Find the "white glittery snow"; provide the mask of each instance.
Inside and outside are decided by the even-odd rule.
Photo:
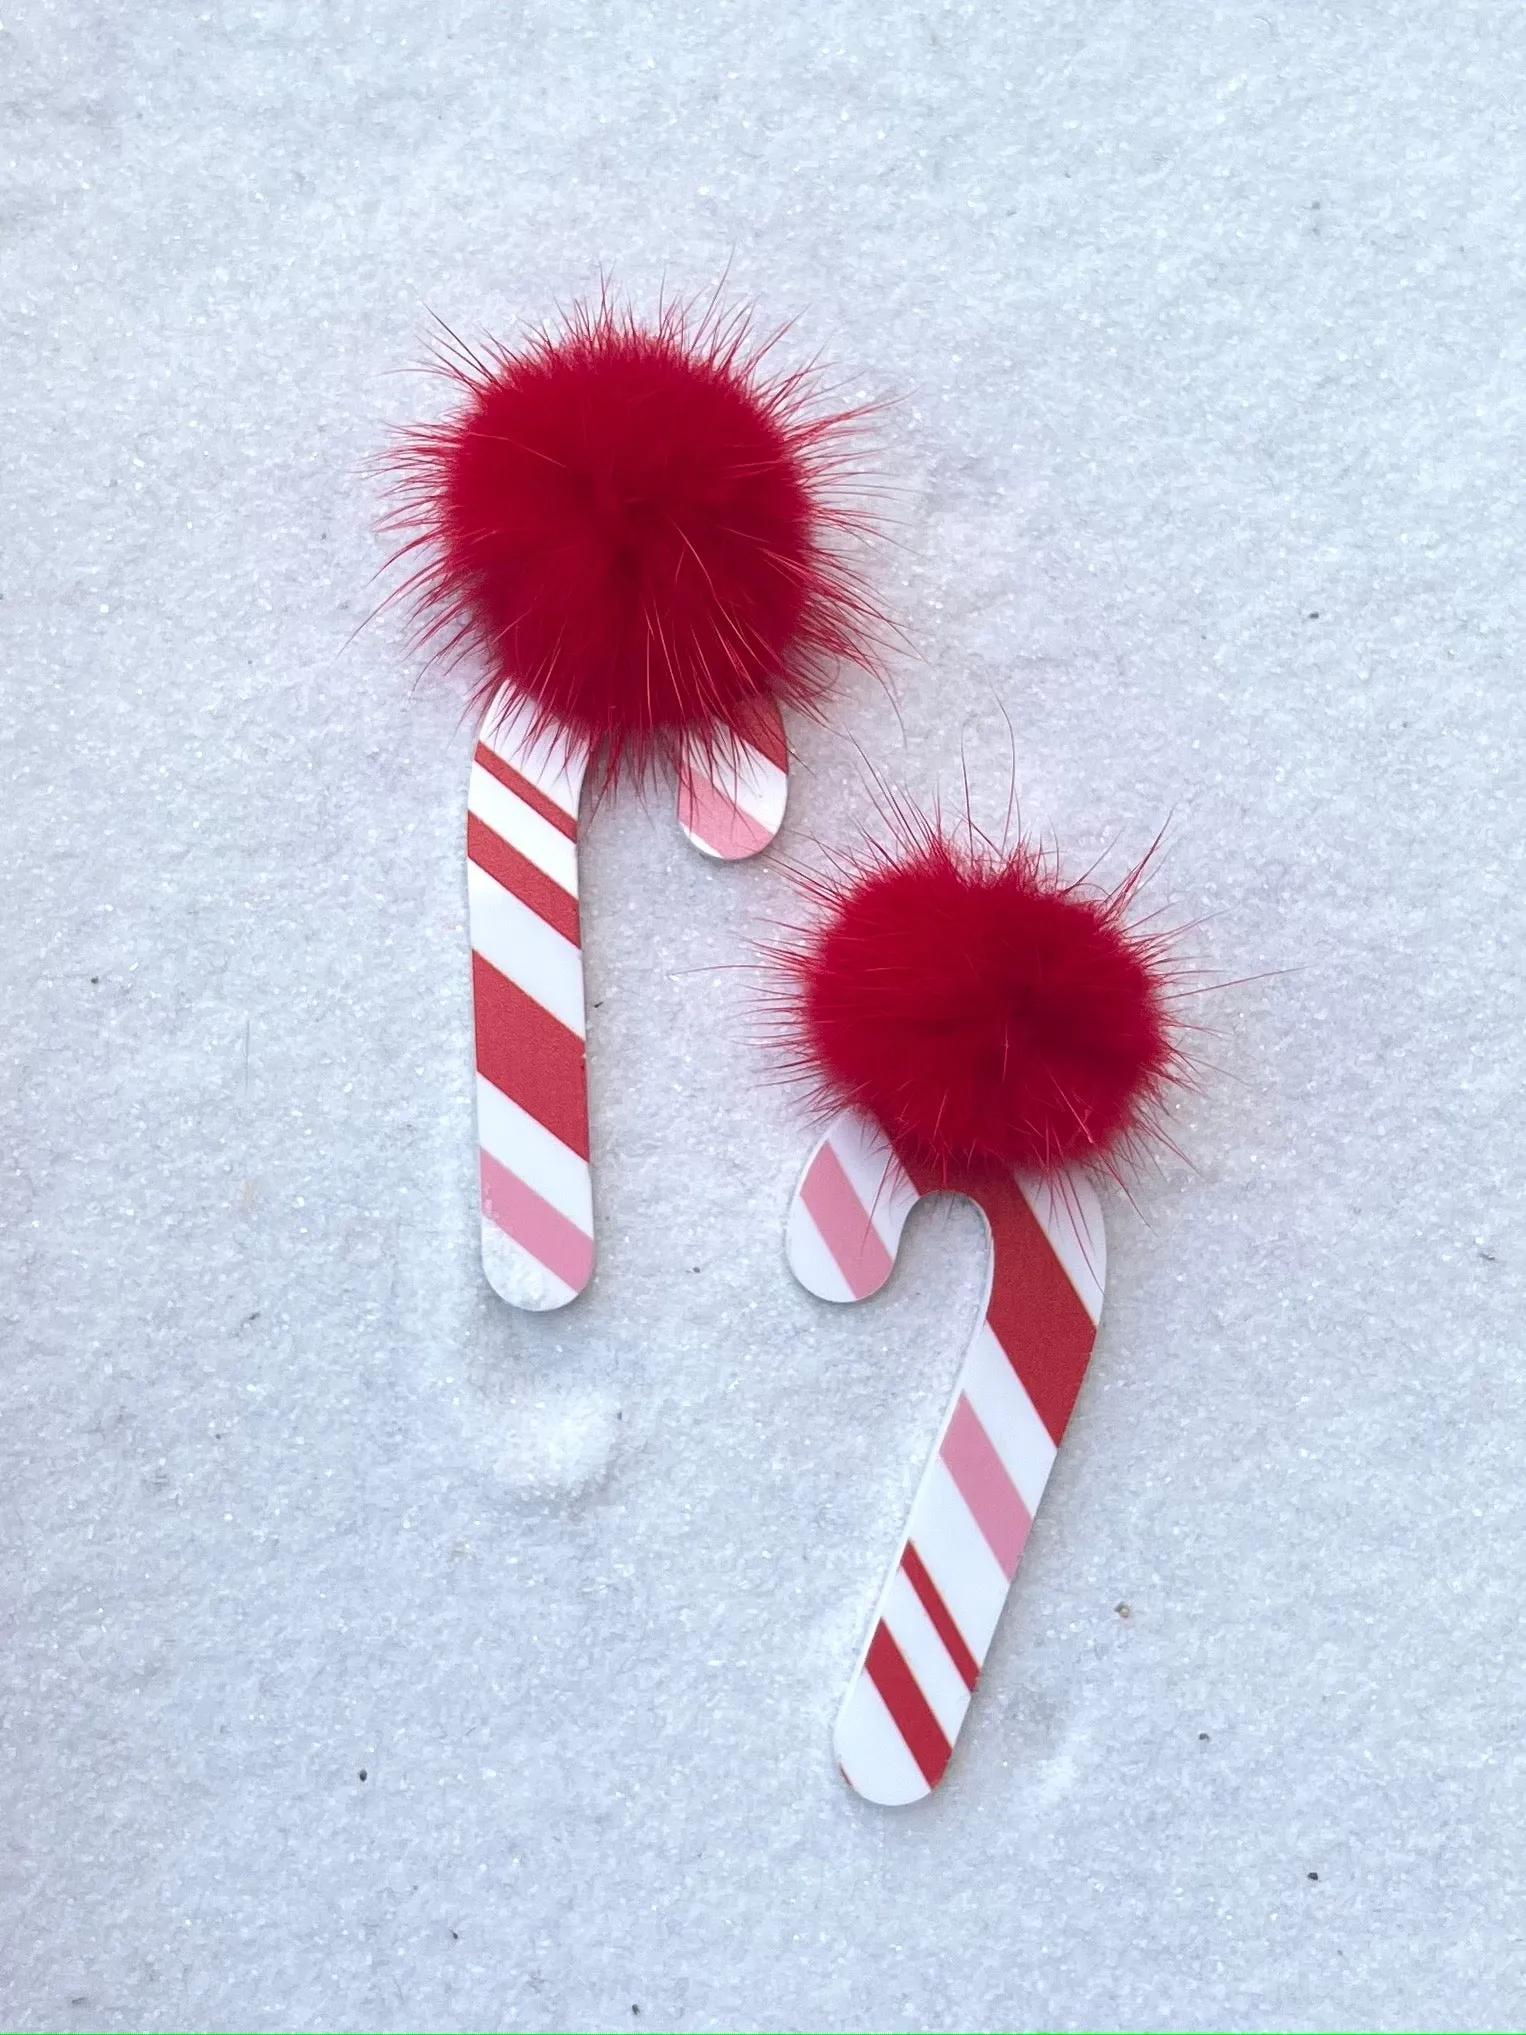
[[[1521,588],[1526,551],[1526,22],[1506,0],[917,6],[538,0],[188,7],[18,0],[0,28],[0,318],[6,411],[0,633],[0,2022],[20,2028],[587,2029],[1486,2028],[1526,2016],[1526,1671],[1526,1006]],[[463,844],[469,734],[459,689],[424,675],[383,592],[369,461],[392,424],[439,414],[439,389],[410,375],[434,312],[467,337],[514,334],[608,273],[641,304],[726,284],[881,413],[873,461],[894,529],[872,570],[905,641],[884,690],[853,677],[828,728],[803,726],[781,854],[720,868],[684,845],[669,800],[601,806],[583,854],[599,1255],[595,1286],[565,1313],[511,1313],[478,1267]],[[1116,876],[1171,822],[1152,898],[1226,990],[1202,1002],[1201,1087],[1173,1116],[1182,1163],[1108,1194],[1110,1292],[1097,1356],[949,1780],[921,1809],[871,1810],[832,1771],[829,1730],[978,1299],[973,1213],[920,1212],[888,1292],[854,1310],[813,1302],[784,1269],[782,1221],[811,1130],[754,1050],[745,943],[790,906],[781,865],[873,817],[867,762],[909,792],[1003,824],[1014,758],[1023,819]]]

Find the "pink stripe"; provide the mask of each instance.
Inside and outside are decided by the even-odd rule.
[[[962,1393],[939,1452],[1009,1583],[1015,1574],[1031,1525],[1031,1517],[969,1400]]]
[[[679,823],[723,859],[743,859],[766,847],[773,837],[771,832],[742,810],[703,772],[685,768],[680,775],[678,810]]]
[[[480,1151],[481,1206],[484,1215],[577,1293],[587,1285],[593,1271],[593,1240],[487,1152]]]
[[[801,1184],[800,1196],[856,1301],[880,1290],[889,1276],[893,1263],[830,1142],[824,1144]]]

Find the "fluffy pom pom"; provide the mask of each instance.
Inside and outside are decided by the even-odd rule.
[[[834,542],[862,519],[832,500],[858,413],[812,414],[808,374],[773,375],[741,317],[693,319],[671,307],[648,329],[606,304],[574,310],[559,332],[542,332],[516,353],[495,346],[476,356],[452,338],[438,357],[461,399],[447,422],[405,434],[391,460],[395,496],[387,527],[404,540],[397,557],[419,561],[403,593],[415,599],[426,638],[446,653],[474,649],[481,661],[483,703],[506,693],[527,701],[538,721],[602,750],[607,772],[641,771],[660,755],[674,760],[686,741],[714,747],[749,732],[763,703],[817,709],[836,659],[866,660],[874,613]]]
[[[1157,1129],[1163,1090],[1182,1076],[1168,935],[1130,926],[1130,908],[1149,859],[1111,893],[1064,880],[1052,857],[1027,842],[1008,852],[951,837],[936,823],[897,808],[896,842],[822,876],[802,877],[801,887],[817,908],[815,921],[778,955],[788,979],[772,1006],[796,1071],[812,1081],[822,1106],[852,1106],[879,1120],[906,1160],[935,1182],[994,1167],[1050,1170],[1081,1161],[1113,1170]]]

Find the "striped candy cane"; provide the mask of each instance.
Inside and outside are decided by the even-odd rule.
[[[788,760],[785,734],[778,707],[769,702],[758,705],[750,718],[745,739],[724,740],[707,748],[690,747],[679,772],[678,818],[688,840],[703,853],[720,860],[746,859],[770,844],[782,824],[786,802]]]
[[[510,1305],[539,1311],[564,1306],[589,1284],[594,1262],[583,969],[578,901],[578,810],[589,758],[585,749],[559,736],[536,736],[522,710],[490,712],[476,744],[468,796],[467,855],[476,1052],[482,1259],[488,1283]],[[756,853],[772,839],[782,821],[787,791],[787,751],[777,709],[770,706],[742,740],[687,752],[679,776],[679,818],[689,841],[713,858],[732,860]]]
[[[946,1770],[1091,1355],[1103,1296],[1106,1250],[1100,1205],[1086,1177],[1072,1171],[1055,1178],[978,1178],[959,1186],[984,1212],[994,1247],[989,1295],[836,1725],[834,1747],[842,1773],[859,1794],[879,1804],[902,1805],[930,1794]],[[850,1111],[837,1119],[808,1162],[790,1210],[786,1246],[792,1270],[809,1291],[828,1301],[852,1302],[876,1292],[889,1277],[909,1210],[935,1185],[907,1168],[877,1125]]]

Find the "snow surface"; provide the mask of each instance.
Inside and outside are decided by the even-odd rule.
[[[562,0],[167,6],[18,0],[0,31],[5,436],[0,1208],[0,2021],[23,2028],[818,2029],[1505,2027],[1526,2017],[1526,1505],[1521,568],[1526,526],[1526,17],[1507,0],[948,5]],[[439,389],[412,375],[433,312],[467,335],[511,334],[608,274],[643,306],[720,281],[886,410],[873,456],[894,526],[872,569],[898,625],[894,696],[851,679],[829,729],[801,728],[787,855],[872,815],[865,758],[920,799],[941,792],[999,828],[1015,773],[1025,819],[1118,874],[1171,822],[1155,900],[1226,989],[1202,1002],[1204,1082],[1173,1122],[1186,1163],[1108,1195],[1112,1289],[1098,1354],[954,1769],[928,1805],[888,1814],[851,1797],[831,1768],[829,1728],[980,1289],[976,1218],[923,1213],[888,1294],[850,1313],[810,1301],[785,1273],[782,1222],[808,1128],[753,1049],[745,944],[787,901],[781,862],[707,866],[660,805],[601,809],[585,855],[601,1264],[594,1289],[564,1315],[514,1316],[477,1269],[462,832],[470,735],[456,690],[428,677],[379,597],[371,458],[393,423],[438,413]]]

